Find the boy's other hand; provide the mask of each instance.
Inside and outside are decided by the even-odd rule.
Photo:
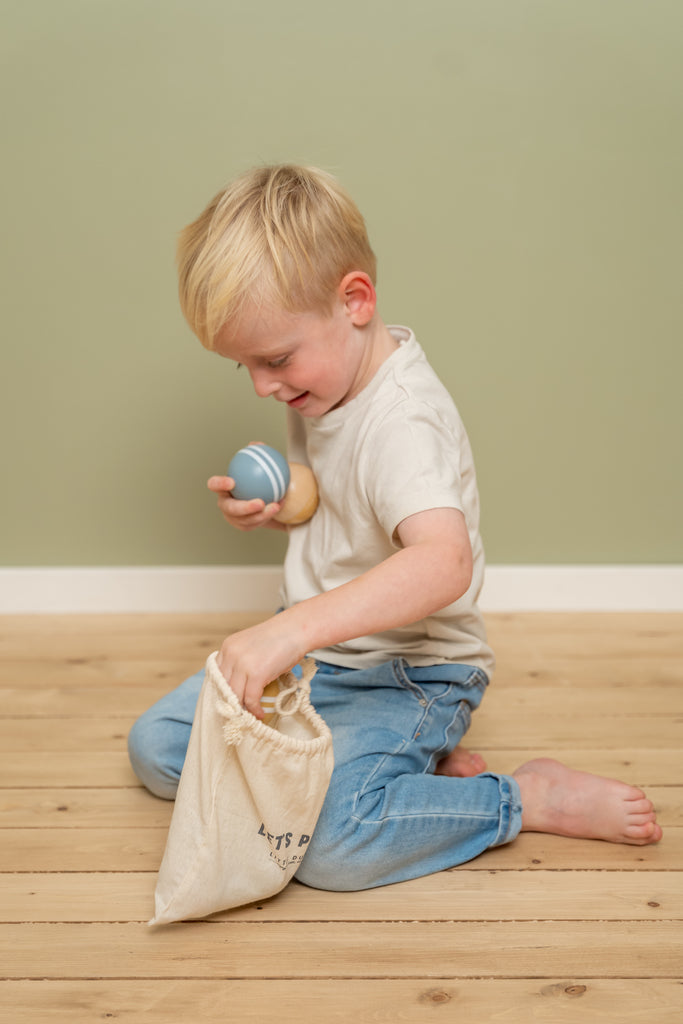
[[[277,514],[281,507],[281,503],[271,503],[266,505],[262,499],[255,499],[244,501],[236,499],[232,496],[231,491],[235,484],[232,478],[225,476],[214,476],[209,479],[207,486],[217,497],[217,504],[223,516],[230,525],[242,531],[249,531],[262,527],[267,527],[280,530],[287,529],[284,525],[274,521],[273,517]]]
[[[225,639],[218,652],[217,665],[242,706],[256,717],[262,720],[263,712],[260,702],[264,690],[268,683],[295,665],[305,654],[297,645],[296,631],[287,627],[287,615],[283,612],[261,623],[230,635]]]

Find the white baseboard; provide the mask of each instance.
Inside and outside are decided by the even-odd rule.
[[[631,565],[609,566],[592,565],[562,566],[518,566],[488,566],[480,606],[487,611],[683,611],[683,566],[676,565],[662,566]]]
[[[0,613],[101,613],[251,611],[270,611],[277,607],[281,570],[279,566],[183,567],[163,567],[24,568],[0,569]]]
[[[277,606],[281,572],[280,566],[90,568],[0,568],[0,614],[170,612],[273,611]],[[488,567],[480,606],[486,611],[683,611],[683,566],[493,566]]]

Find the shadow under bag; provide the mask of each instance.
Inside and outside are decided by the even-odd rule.
[[[155,914],[149,924],[155,926],[181,920],[201,918],[219,911],[275,895],[287,885],[303,860],[326,794],[333,768],[332,733],[310,703],[310,681],[316,671],[314,659],[304,659],[301,679],[289,672],[279,677],[271,724],[265,724],[243,709],[218,668],[214,652],[208,660],[155,891]]]

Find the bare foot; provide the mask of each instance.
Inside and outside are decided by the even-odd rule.
[[[445,757],[438,762],[434,774],[455,777],[473,777],[487,770],[486,761],[478,754],[470,752],[464,748],[458,746]]]
[[[520,787],[522,802],[522,831],[535,831],[571,837],[596,839],[634,845],[643,845],[659,842],[663,832],[657,823],[653,805],[641,790],[622,782],[571,769],[552,759],[537,759],[524,764],[513,773]]]

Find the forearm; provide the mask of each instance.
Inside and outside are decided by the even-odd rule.
[[[282,624],[299,636],[301,649],[314,650],[335,645],[357,637],[400,627],[418,621],[450,604],[465,593],[471,580],[471,564],[468,552],[454,546],[425,543],[403,548],[378,565],[352,581],[330,591],[300,603],[282,613]]]
[[[219,653],[218,666],[246,708],[260,717],[260,697],[267,682],[295,664],[307,653],[363,636],[415,623],[458,599],[471,584],[472,556],[464,518],[457,510],[445,509],[418,514],[403,521],[397,530],[403,547],[385,560],[348,583],[299,603],[258,625],[231,635],[224,642]]]

